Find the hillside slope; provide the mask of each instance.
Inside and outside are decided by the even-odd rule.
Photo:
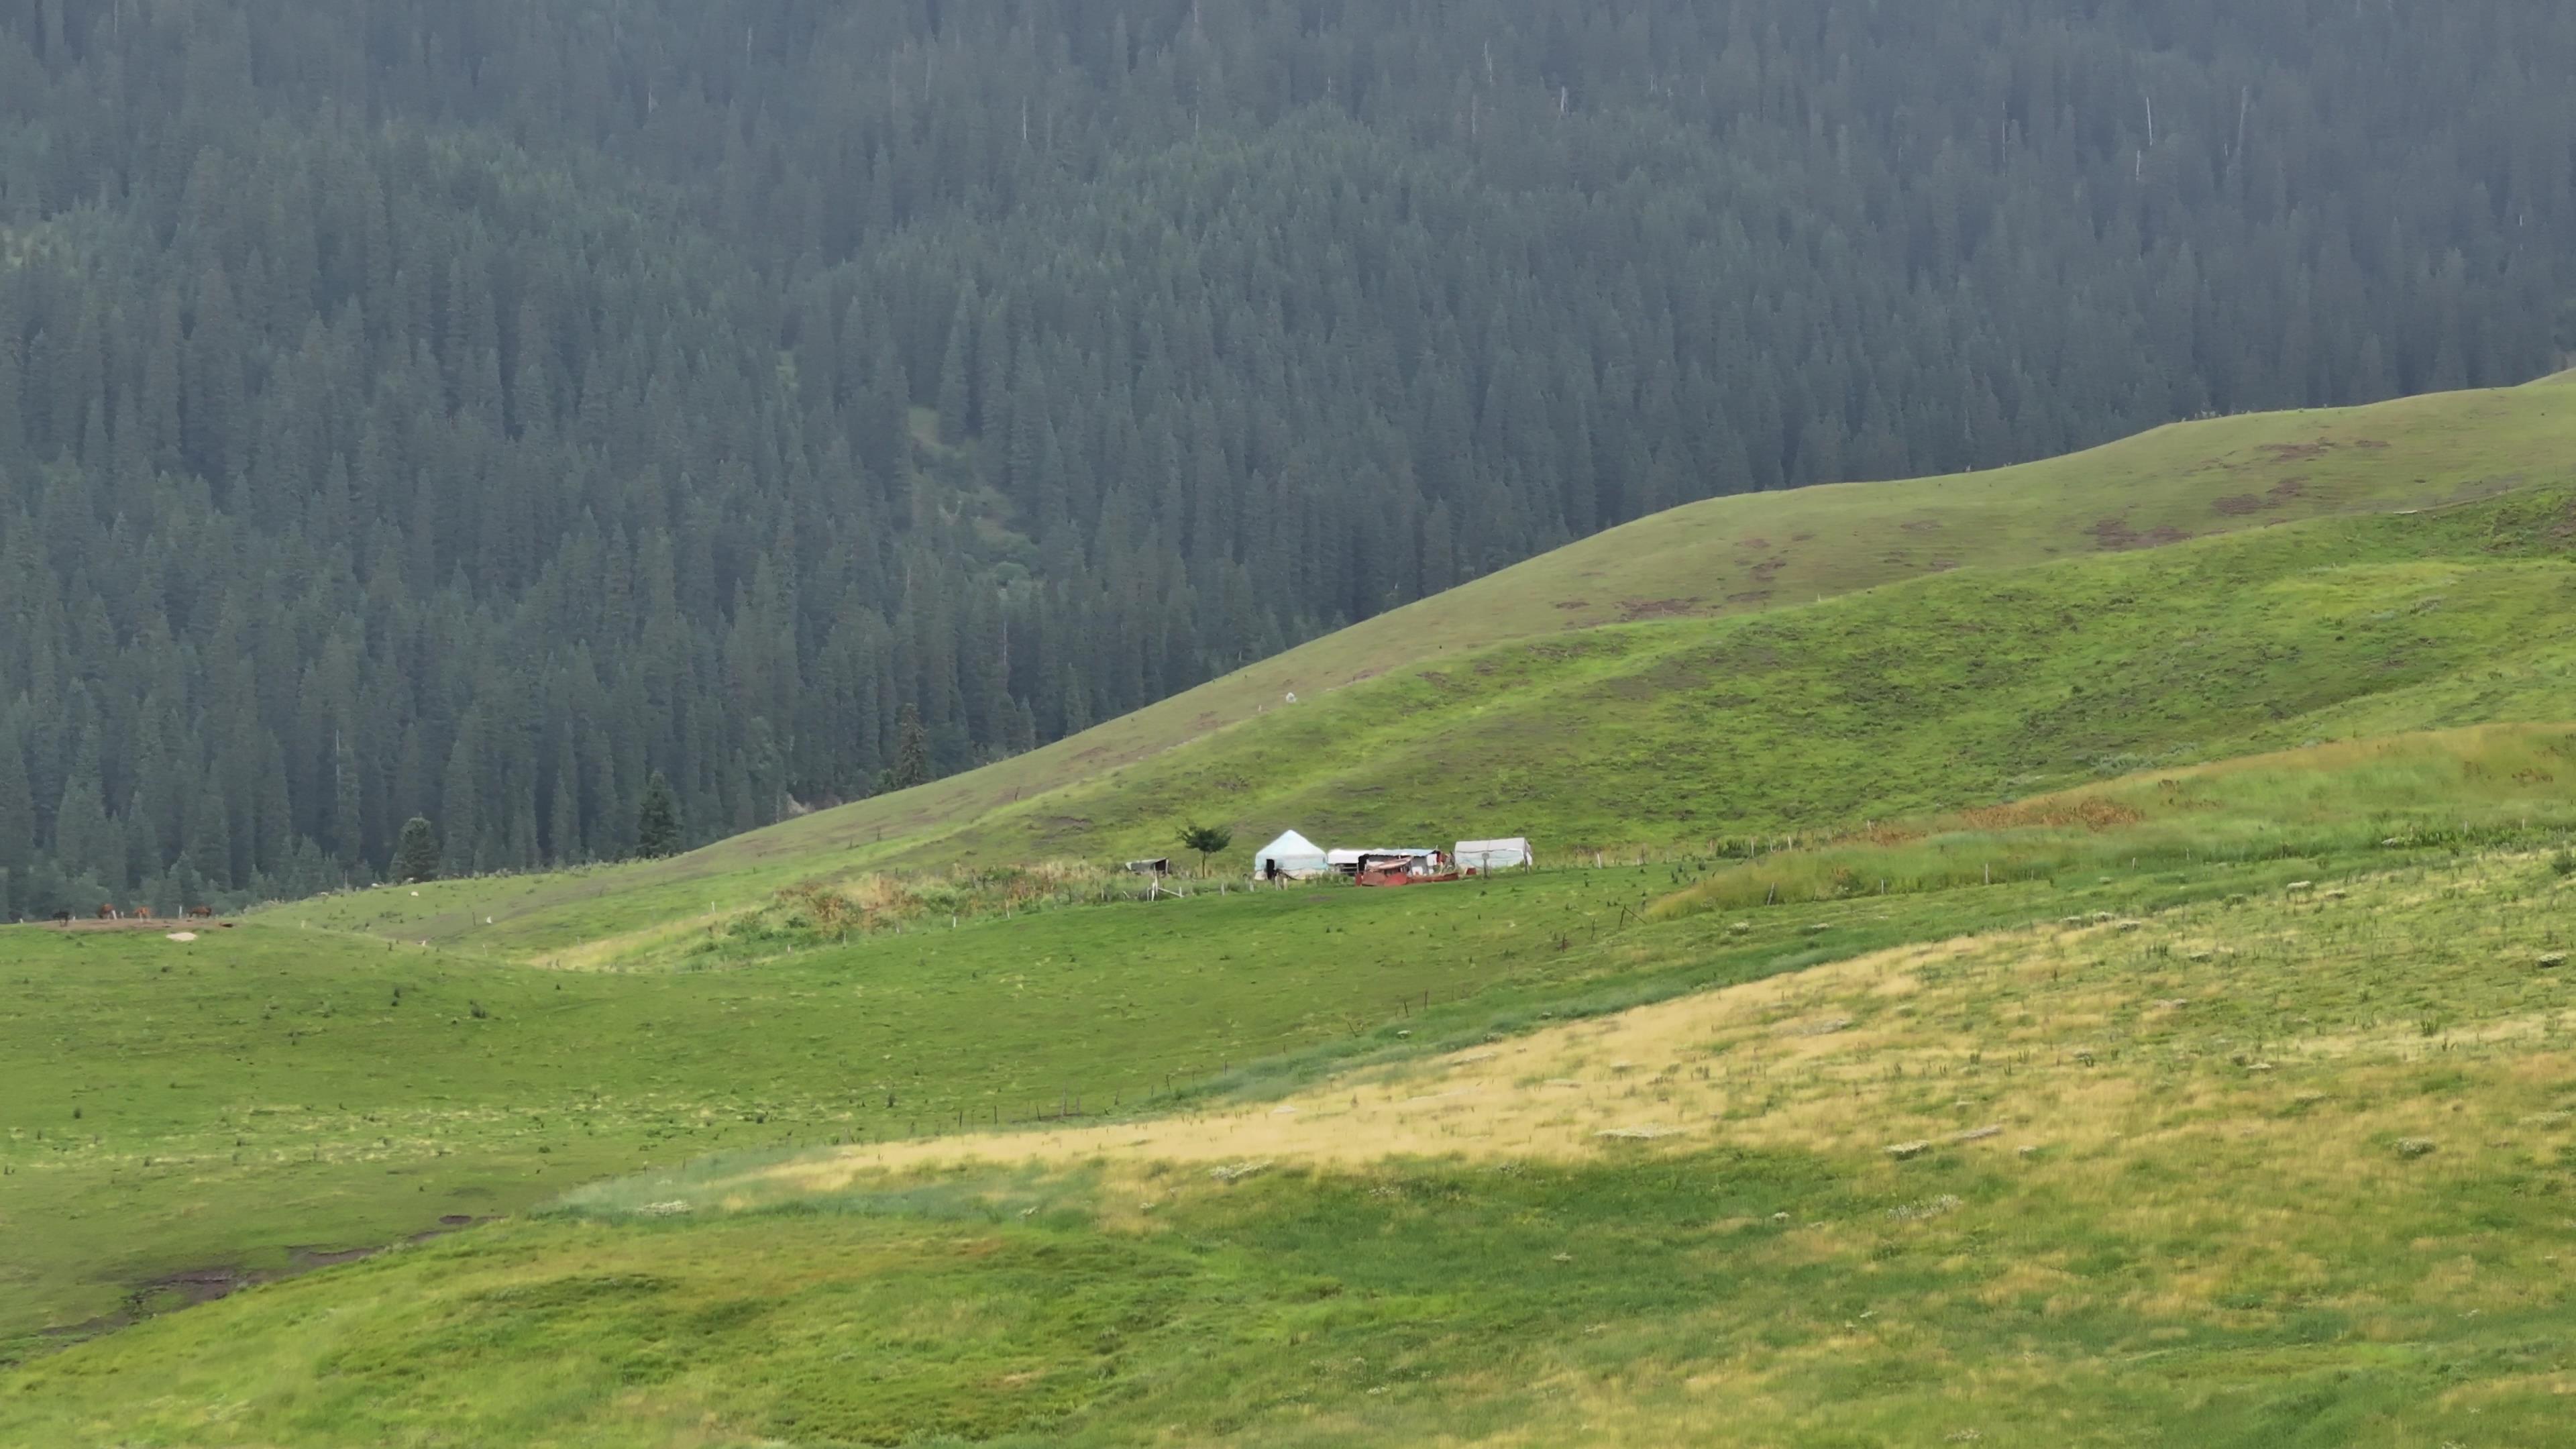
[[[2240,740],[2249,749],[2296,742],[2378,695],[2385,729],[2559,714],[2549,689],[2495,717],[2447,711],[2418,692],[2444,670],[2544,649],[2551,542],[2535,531],[2515,545],[2541,574],[2482,573],[2466,586],[2497,607],[2437,613],[2429,650],[2332,627],[2386,591],[2432,599],[2453,575],[2400,566],[2429,553],[2488,557],[2479,524],[2450,536],[2430,517],[2369,526],[2346,515],[2415,513],[2567,478],[2576,441],[2576,376],[2516,389],[2426,397],[2355,410],[2262,415],[2179,425],[2086,454],[1991,473],[1715,500],[1643,520],[1377,619],[1034,753],[933,785],[782,824],[671,861],[298,905],[298,918],[353,929],[532,951],[749,904],[788,882],[882,866],[1002,865],[1069,853],[1159,852],[1180,815],[1224,815],[1251,836],[1286,825],[1374,834],[1545,830],[1557,845],[1667,841],[1837,822],[1855,810],[1932,808],[2059,781],[2090,758]],[[2012,703],[2044,725],[1948,708],[1949,729],[1983,739],[1984,765],[1959,774],[1916,715],[1948,691],[1983,692],[2012,650],[2054,660]],[[2211,632],[2209,719],[2173,699],[2142,713],[2117,689],[2071,704],[2086,672],[2142,661],[2127,690],[2158,694],[2194,661],[2155,647],[2181,610]],[[2310,569],[2352,566],[2324,591],[2282,581],[2262,612],[2231,608],[2233,591]],[[1828,757],[1887,765],[1890,746],[1946,779],[1899,789],[1883,772],[1826,770]],[[2102,558],[2186,540],[2304,523],[2281,542]],[[2300,630],[2323,630],[2309,669],[2283,674],[2264,661]],[[1925,698],[1860,697],[1935,657],[1952,677],[1919,679]],[[1795,736],[1803,762],[1784,790],[1766,787],[1758,761]],[[2077,612],[2110,626],[2066,654],[2047,635]],[[1837,742],[1807,733],[1829,701],[1857,727]],[[1999,571],[2082,557],[2100,564],[2009,579]],[[1433,666],[1483,653],[1463,675]]]

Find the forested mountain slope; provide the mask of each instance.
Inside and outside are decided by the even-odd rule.
[[[433,818],[451,870],[513,868],[627,853],[646,780],[667,773],[696,840],[1030,748],[1560,543],[1692,498],[1830,480],[1933,474],[2051,454],[2174,418],[2523,380],[2564,357],[2576,253],[2576,14],[2523,0],[2421,6],[1802,2],[1467,3],[1425,10],[1244,0],[826,5],[817,0],[426,0],[69,4],[0,5],[0,908],[298,892],[383,870],[403,820]]]

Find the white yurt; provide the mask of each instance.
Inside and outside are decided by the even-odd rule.
[[[1329,869],[1326,852],[1297,831],[1288,830],[1254,855],[1254,875],[1263,879],[1274,875],[1300,879],[1323,874]]]

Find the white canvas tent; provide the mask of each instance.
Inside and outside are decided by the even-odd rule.
[[[1494,840],[1461,841],[1457,843],[1454,852],[1457,863],[1463,868],[1485,873],[1497,870],[1534,865],[1534,854],[1527,838],[1514,837]]]
[[[1256,877],[1267,878],[1274,873],[1290,878],[1301,879],[1325,873],[1330,868],[1325,851],[1295,830],[1289,830],[1257,852],[1254,859]]]

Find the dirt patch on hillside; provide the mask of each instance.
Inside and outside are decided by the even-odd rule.
[[[2214,511],[2222,515],[2233,516],[2249,515],[2263,511],[2267,505],[2262,498],[2252,495],[2233,495],[2215,499],[2211,505]]]
[[[2143,812],[2122,803],[2097,797],[2076,799],[2034,800],[1962,812],[1961,819],[1973,829],[1992,830],[2041,827],[2074,828],[2102,831],[2143,822],[2147,818]]]
[[[157,1275],[139,1282],[128,1290],[122,1310],[76,1323],[43,1329],[43,1337],[65,1345],[121,1329],[163,1312],[218,1301],[244,1289],[378,1256],[397,1244],[342,1248],[311,1245],[289,1247],[285,1267],[259,1271],[238,1266],[207,1266]],[[436,1227],[406,1235],[398,1242],[417,1246],[497,1219],[461,1214],[441,1215]]]
[[[132,1298],[138,1307],[173,1297],[190,1306],[221,1299],[268,1276],[231,1269],[209,1268],[168,1274],[147,1281],[136,1290]]]
[[[2088,531],[2095,538],[2097,547],[2104,551],[2124,551],[2168,545],[2186,540],[2190,535],[2178,527],[2167,525],[2144,532],[2137,531],[2124,518],[2107,518],[2096,522]]]
[[[1637,622],[1654,619],[1684,617],[1690,615],[1703,600],[1698,598],[1685,599],[1640,600],[1634,599],[1620,601],[1619,608],[1622,622]]]

